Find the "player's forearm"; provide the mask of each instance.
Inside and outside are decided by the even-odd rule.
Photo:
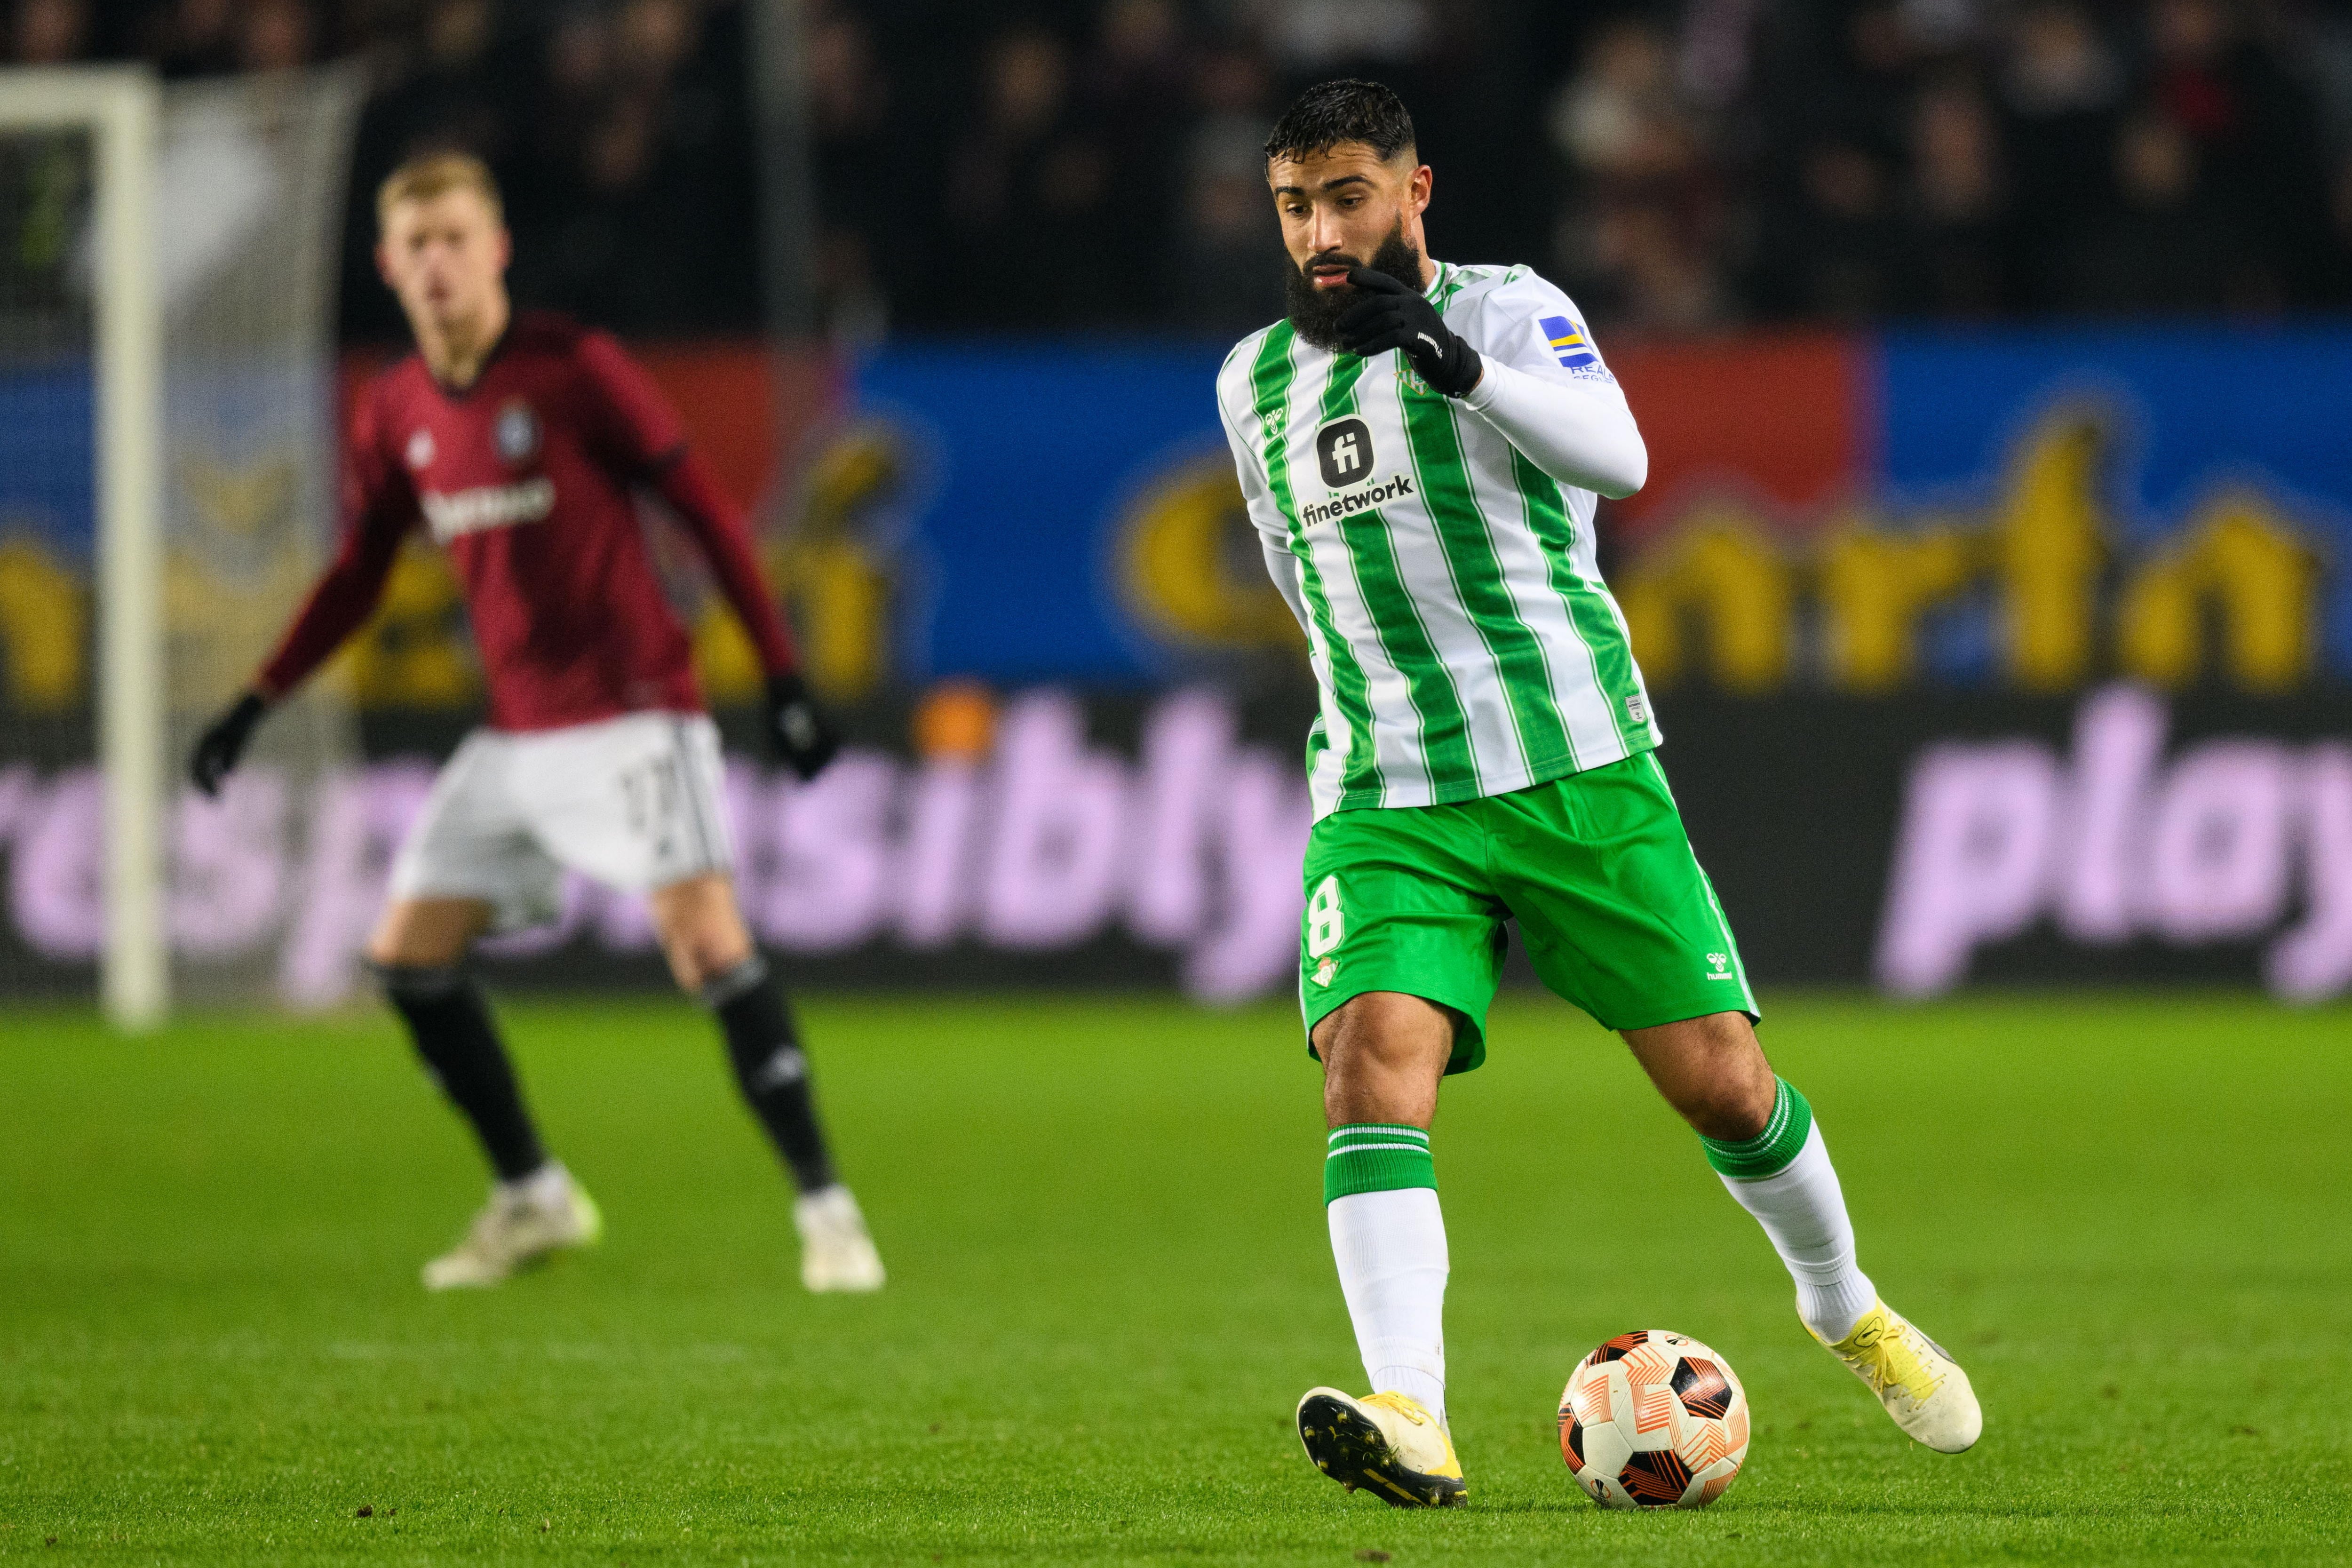
[[[748,523],[740,510],[719,488],[690,449],[660,469],[656,483],[665,501],[698,540],[720,590],[743,626],[769,675],[787,674],[797,667],[796,651],[753,553]]]
[[[320,580],[273,653],[251,682],[251,689],[267,701],[275,702],[298,687],[369,619],[380,599],[397,544],[387,547],[347,551]]]
[[[373,607],[331,579],[320,587],[252,682],[252,690],[272,704],[297,688],[337,650],[344,640],[363,624]]]
[[[1621,390],[1612,383],[1559,380],[1518,370],[1487,355],[1480,382],[1461,400],[1556,480],[1615,499],[1639,491],[1647,478],[1647,449]]]

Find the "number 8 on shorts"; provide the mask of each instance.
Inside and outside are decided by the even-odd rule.
[[[1324,958],[1339,947],[1345,938],[1345,920],[1340,902],[1337,875],[1325,877],[1314,890],[1307,906],[1305,942],[1307,956],[1317,959]]]

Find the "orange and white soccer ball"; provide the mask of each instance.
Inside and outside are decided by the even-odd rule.
[[[1558,1419],[1563,1457],[1577,1484],[1604,1508],[1704,1507],[1722,1495],[1738,1473],[1749,1446],[1750,1415],[1744,1389],[1727,1360],[1706,1345],[1682,1334],[1653,1330],[1620,1334],[1599,1346],[1576,1368],[1564,1389]]]

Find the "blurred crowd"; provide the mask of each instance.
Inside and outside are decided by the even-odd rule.
[[[1568,282],[1591,295],[1593,308],[1663,329],[1729,320],[2191,312],[2256,314],[2345,305],[2352,286],[2352,7],[2311,4],[2180,0],[2126,5],[2077,0],[1868,0],[1840,5],[1771,5],[1769,0],[1698,0],[1622,16],[1592,28],[1548,109],[1547,132],[1567,178],[1550,255]]]
[[[1541,0],[799,0],[814,184],[814,265],[824,324],[838,337],[1008,330],[1229,333],[1279,313],[1276,240],[1259,148],[1275,114],[1303,84],[1342,73],[1378,77],[1404,94],[1438,177],[1433,247],[1454,258],[1537,262],[1604,322],[1662,332],[1771,321],[2165,312],[2263,315],[2352,304],[2352,0],[1674,0],[1580,5]],[[367,263],[373,184],[407,152],[456,143],[486,154],[505,179],[518,242],[517,292],[638,333],[743,331],[761,319],[747,0],[14,0],[11,52],[24,63],[145,57],[174,78],[355,58],[372,83],[355,153],[343,310],[348,337],[393,337],[400,326]]]

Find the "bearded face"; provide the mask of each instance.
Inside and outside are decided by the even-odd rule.
[[[1319,285],[1314,280],[1316,271],[1364,266],[1392,278],[1418,293],[1423,287],[1423,257],[1406,235],[1402,216],[1368,260],[1338,248],[1317,253],[1302,263],[1286,267],[1286,293],[1288,318],[1299,336],[1311,344],[1333,353],[1344,352],[1336,329],[1339,319],[1359,300],[1360,291],[1349,285]]]

